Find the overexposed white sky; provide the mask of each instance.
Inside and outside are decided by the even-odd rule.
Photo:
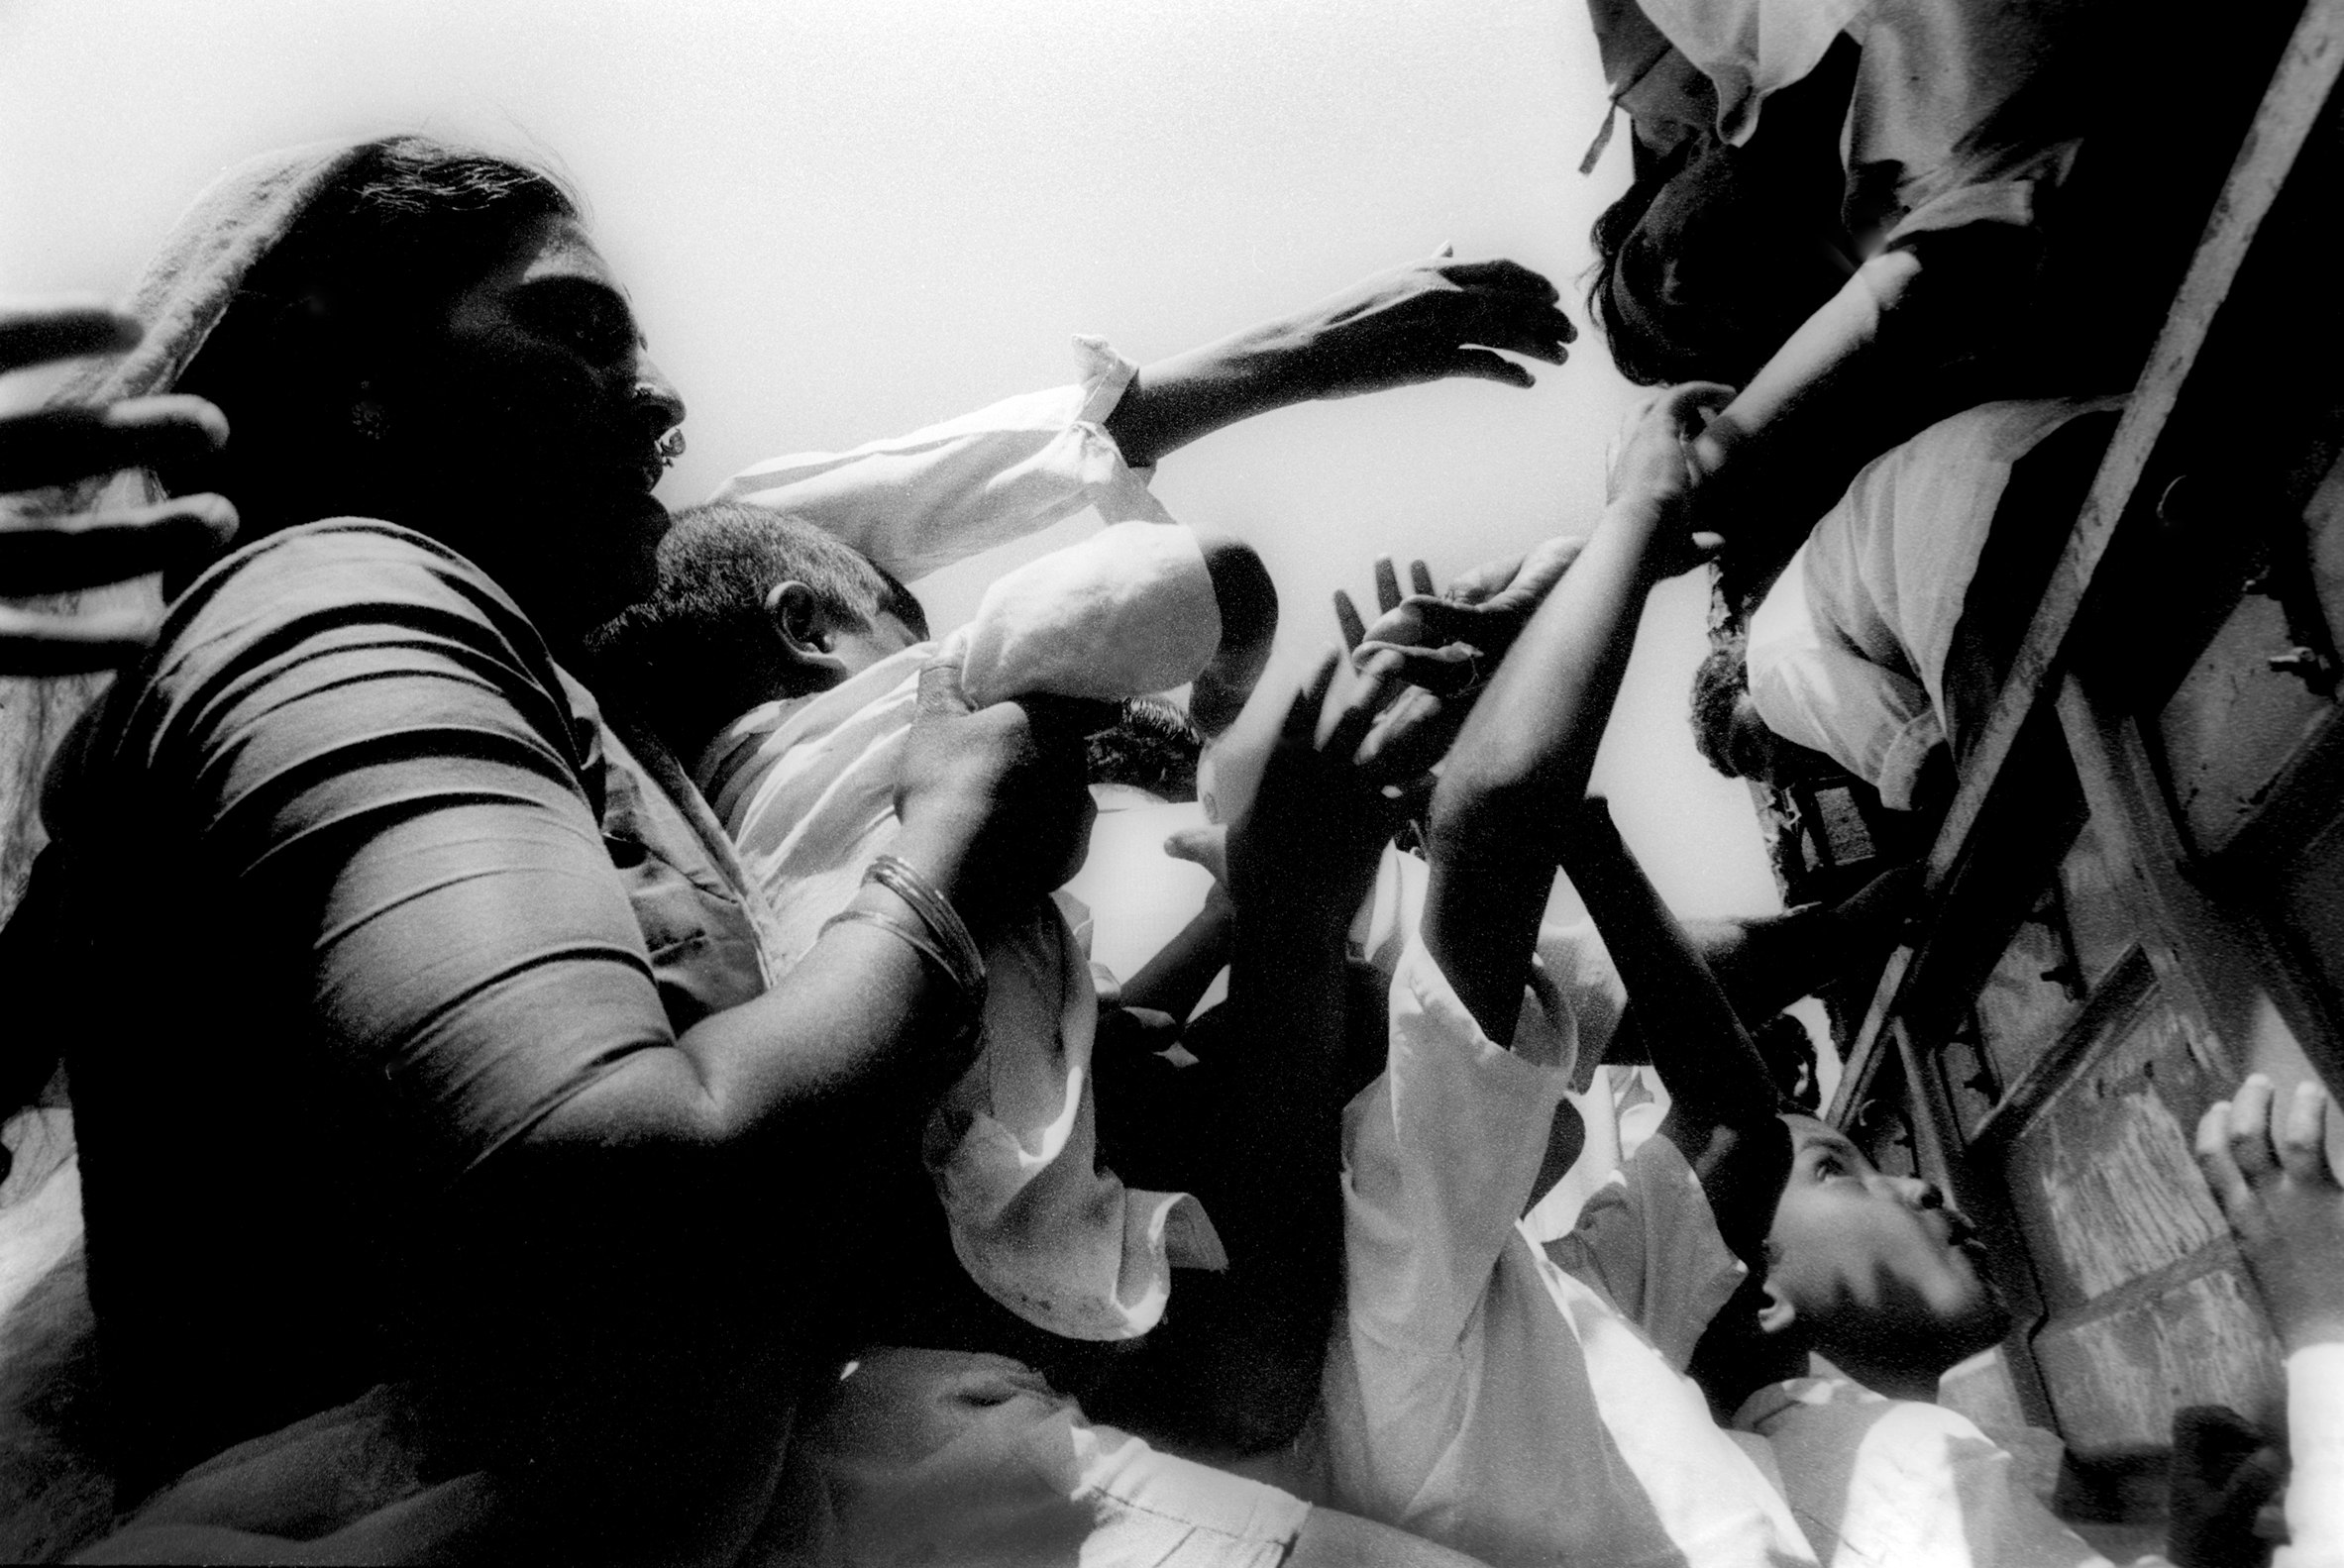
[[[1141,362],[1188,347],[1452,241],[1461,257],[1511,256],[1577,293],[1589,222],[1626,179],[1624,136],[1589,179],[1575,165],[1601,120],[1600,70],[1578,0],[0,0],[0,291],[120,293],[178,212],[223,165],[264,148],[348,133],[411,128],[519,153],[559,168],[585,192],[594,233],[629,286],[658,358],[691,402],[690,451],[662,492],[675,504],[696,499],[733,469],[781,452],[843,447],[1072,377],[1071,333],[1096,331]],[[1588,331],[1575,358],[1529,392],[1466,381],[1286,411],[1211,438],[1163,465],[1156,491],[1185,522],[1243,536],[1264,554],[1285,598],[1279,663],[1291,671],[1334,636],[1327,596],[1338,585],[1362,594],[1376,553],[1427,557],[1438,576],[1593,522],[1602,502],[1601,455],[1630,395]],[[1712,775],[1691,750],[1683,694],[1702,650],[1699,578],[1674,582],[1654,598],[1597,777],[1628,838],[1682,914],[1753,912],[1776,906],[1743,787]],[[965,615],[990,575],[1052,541],[1046,536],[918,584],[939,626]]]

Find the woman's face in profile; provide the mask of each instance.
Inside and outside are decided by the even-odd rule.
[[[556,640],[600,622],[651,590],[655,548],[669,520],[651,491],[665,468],[660,444],[685,418],[684,401],[650,359],[626,297],[611,269],[574,219],[550,217],[526,225],[492,270],[459,292],[447,307],[441,341],[418,346],[414,394],[424,416],[403,426],[421,437],[403,444],[427,482],[478,522],[458,545],[491,572]]]

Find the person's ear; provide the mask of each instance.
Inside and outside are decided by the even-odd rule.
[[[801,661],[816,661],[831,657],[832,637],[823,608],[812,589],[802,582],[793,579],[778,583],[766,594],[765,607],[772,626],[792,656]]]
[[[1796,1320],[1796,1309],[1773,1282],[1769,1281],[1760,1286],[1765,1299],[1758,1313],[1758,1322],[1761,1332],[1768,1335],[1776,1335],[1788,1330]]]

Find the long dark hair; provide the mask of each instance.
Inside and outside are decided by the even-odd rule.
[[[1587,279],[1587,306],[1618,370],[1630,380],[1647,385],[1664,385],[1695,377],[1673,373],[1677,367],[1669,345],[1644,330],[1635,313],[1623,309],[1617,290],[1647,291],[1654,286],[1643,279],[1622,277],[1629,242],[1657,197],[1707,144],[1705,138],[1691,136],[1666,155],[1651,155],[1640,143],[1633,146],[1633,178],[1629,188],[1597,217],[1589,237],[1596,258]]]
[[[416,136],[400,136],[367,147],[243,279],[226,313],[173,388],[206,397],[223,408],[235,433],[221,471],[162,475],[174,491],[198,484],[222,489],[248,513],[257,495],[297,482],[297,476],[255,467],[256,459],[278,470],[291,460],[326,470],[352,439],[348,411],[354,391],[374,366],[395,363],[425,317],[496,261],[521,226],[542,218],[580,216],[578,201],[553,175],[512,159]],[[298,518],[269,517],[248,518],[240,542]]]
[[[348,401],[335,395],[396,351],[402,334],[494,261],[522,223],[549,216],[578,217],[578,203],[553,176],[512,160],[408,135],[367,147],[244,278],[223,318],[173,387],[208,397],[227,413],[236,436],[219,466],[160,475],[173,492],[220,488],[246,513],[240,542],[301,519],[248,504],[285,476],[269,470],[292,465],[330,475],[349,440]],[[9,997],[13,1026],[0,1041],[0,1119],[35,1099],[53,1077],[65,1031],[77,1025],[68,934],[87,917],[78,907],[80,889],[53,845],[32,868],[22,899],[0,931],[0,994]],[[19,890],[0,888],[0,908]]]

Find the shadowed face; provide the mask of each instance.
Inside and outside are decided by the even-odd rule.
[[[1827,1357],[1917,1372],[1931,1378],[1969,1355],[1997,1343],[2009,1327],[2009,1313],[1973,1264],[1971,1226],[1926,1180],[1884,1176],[1842,1134],[1814,1117],[1790,1114],[1782,1118],[1794,1141],[1791,1169],[1769,1232],[1767,1287]]]
[[[450,543],[486,567],[558,644],[649,593],[656,580],[654,554],[669,517],[650,491],[664,470],[660,442],[684,420],[684,402],[645,353],[642,336],[611,270],[573,218],[551,217],[524,224],[490,271],[457,293],[439,319],[440,334],[415,346],[411,367],[385,399],[385,418],[418,517],[455,516]]]

